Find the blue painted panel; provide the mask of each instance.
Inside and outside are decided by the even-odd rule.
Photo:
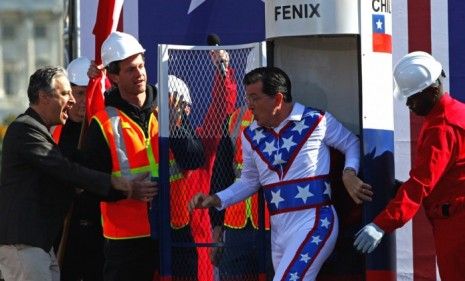
[[[374,193],[373,201],[369,203],[364,204],[364,220],[363,225],[372,221],[373,218],[382,210],[393,195],[394,181],[394,132],[389,130],[369,129],[363,129],[363,157],[362,162],[363,180],[372,185]],[[366,257],[366,270],[391,270],[395,272],[396,266],[396,256],[395,235],[391,234],[384,237],[382,242],[375,251]]]

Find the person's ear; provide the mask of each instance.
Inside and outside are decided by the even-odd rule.
[[[39,95],[39,101],[44,102],[48,102],[50,97],[50,94],[43,90],[39,90],[38,97]]]
[[[275,106],[277,106],[281,107],[284,102],[284,94],[280,92],[279,92],[274,96],[275,98]]]
[[[281,110],[282,107],[284,102],[284,95],[280,92],[279,92],[274,95],[274,108],[273,112],[275,115],[277,111]]]
[[[107,74],[109,78],[113,83],[118,84],[119,80],[119,75],[117,74],[115,74],[107,72]]]

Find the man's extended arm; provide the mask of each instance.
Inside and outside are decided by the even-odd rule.
[[[326,144],[339,150],[345,155],[345,164],[342,178],[345,188],[355,203],[360,204],[364,201],[371,201],[371,197],[373,196],[372,187],[368,184],[364,183],[357,175],[360,163],[360,143],[357,137],[347,129],[329,113],[327,111],[325,115],[327,129],[326,130],[326,134],[324,140]]]
[[[21,124],[26,127],[15,131],[20,133],[15,137],[23,144],[20,153],[22,158],[30,163],[45,174],[76,187],[81,187],[89,191],[102,196],[108,196],[113,188],[125,193],[126,196],[132,196],[135,188],[148,188],[147,192],[147,196],[153,196],[154,191],[151,184],[142,182],[136,182],[113,178],[108,174],[89,169],[85,167],[70,161],[62,155],[61,151],[55,143],[49,140],[42,130],[34,126],[27,124]]]

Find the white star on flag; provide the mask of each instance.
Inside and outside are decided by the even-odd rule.
[[[271,202],[273,205],[274,203],[277,209],[278,207],[280,202],[285,201],[280,195],[281,190],[279,190],[276,192],[271,191],[272,197]]]
[[[307,252],[306,254],[302,255],[304,254],[299,255],[301,256],[300,261],[303,261],[305,263],[309,263],[307,262],[311,259],[310,258],[308,254]]]
[[[318,237],[320,236],[312,236],[312,240],[311,243],[315,243],[317,246],[322,240]]]
[[[321,226],[328,229],[331,224],[328,220],[329,219],[325,218],[320,220],[321,222]]]
[[[204,2],[207,0],[191,0],[190,6],[189,7],[188,14],[189,14],[193,11]]]
[[[263,133],[263,131],[261,128],[260,130],[256,130],[256,132],[254,136],[253,137],[253,141],[257,142],[258,143],[261,139],[265,137]]]
[[[292,281],[295,281],[300,279],[300,277],[299,277],[297,272],[293,273],[290,273],[290,279],[288,280]]]
[[[277,153],[274,157],[273,165],[279,165],[284,163],[286,162],[282,159],[282,155],[281,153]]]
[[[305,204],[308,198],[313,196],[313,195],[309,190],[309,185],[303,187],[297,186],[298,190],[298,194],[294,197],[302,199]]]
[[[294,131],[298,131],[300,136],[301,133],[302,135],[302,131],[307,128],[309,128],[309,126],[305,125],[305,120],[301,120],[303,121],[297,122],[295,123],[295,127],[291,130]]]
[[[191,0],[191,2],[188,10],[188,14],[189,14],[193,11],[199,6],[205,2],[207,0]],[[260,0],[263,2],[265,2],[265,0]]]
[[[325,192],[324,190],[323,194],[327,194],[331,199],[331,192],[330,183],[328,182],[324,182],[325,186]]]
[[[377,29],[382,29],[382,24],[383,24],[379,18],[378,21],[376,23]]]
[[[287,149],[288,153],[289,152],[291,148],[295,145],[297,144],[292,141],[293,136],[288,137],[290,138],[283,138],[283,144],[281,148],[283,149]]]
[[[262,151],[268,154],[270,157],[271,155],[275,150],[276,152],[276,148],[274,144],[274,140],[272,140],[272,141],[268,143],[269,142],[265,142],[265,149]]]

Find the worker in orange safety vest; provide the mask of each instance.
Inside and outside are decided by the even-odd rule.
[[[155,181],[159,175],[158,134],[159,130],[156,112],[156,101],[157,91],[155,87],[148,84],[143,53],[146,51],[132,35],[120,32],[112,32],[102,45],[102,60],[110,79],[116,86],[105,93],[105,110],[99,112],[93,117],[88,129],[84,146],[87,164],[92,167],[122,177],[131,178],[148,171]],[[121,198],[115,198],[101,203],[103,234],[106,239],[105,250],[104,280],[143,280],[152,281],[159,265],[158,240],[152,239],[148,215],[151,204],[143,203]],[[170,118],[170,124],[179,137],[170,141],[170,185],[173,190],[181,183],[187,170],[195,169],[203,163],[203,146],[195,136],[193,129],[184,126],[177,118]],[[185,104],[176,99],[171,99],[170,106],[179,112]]]

